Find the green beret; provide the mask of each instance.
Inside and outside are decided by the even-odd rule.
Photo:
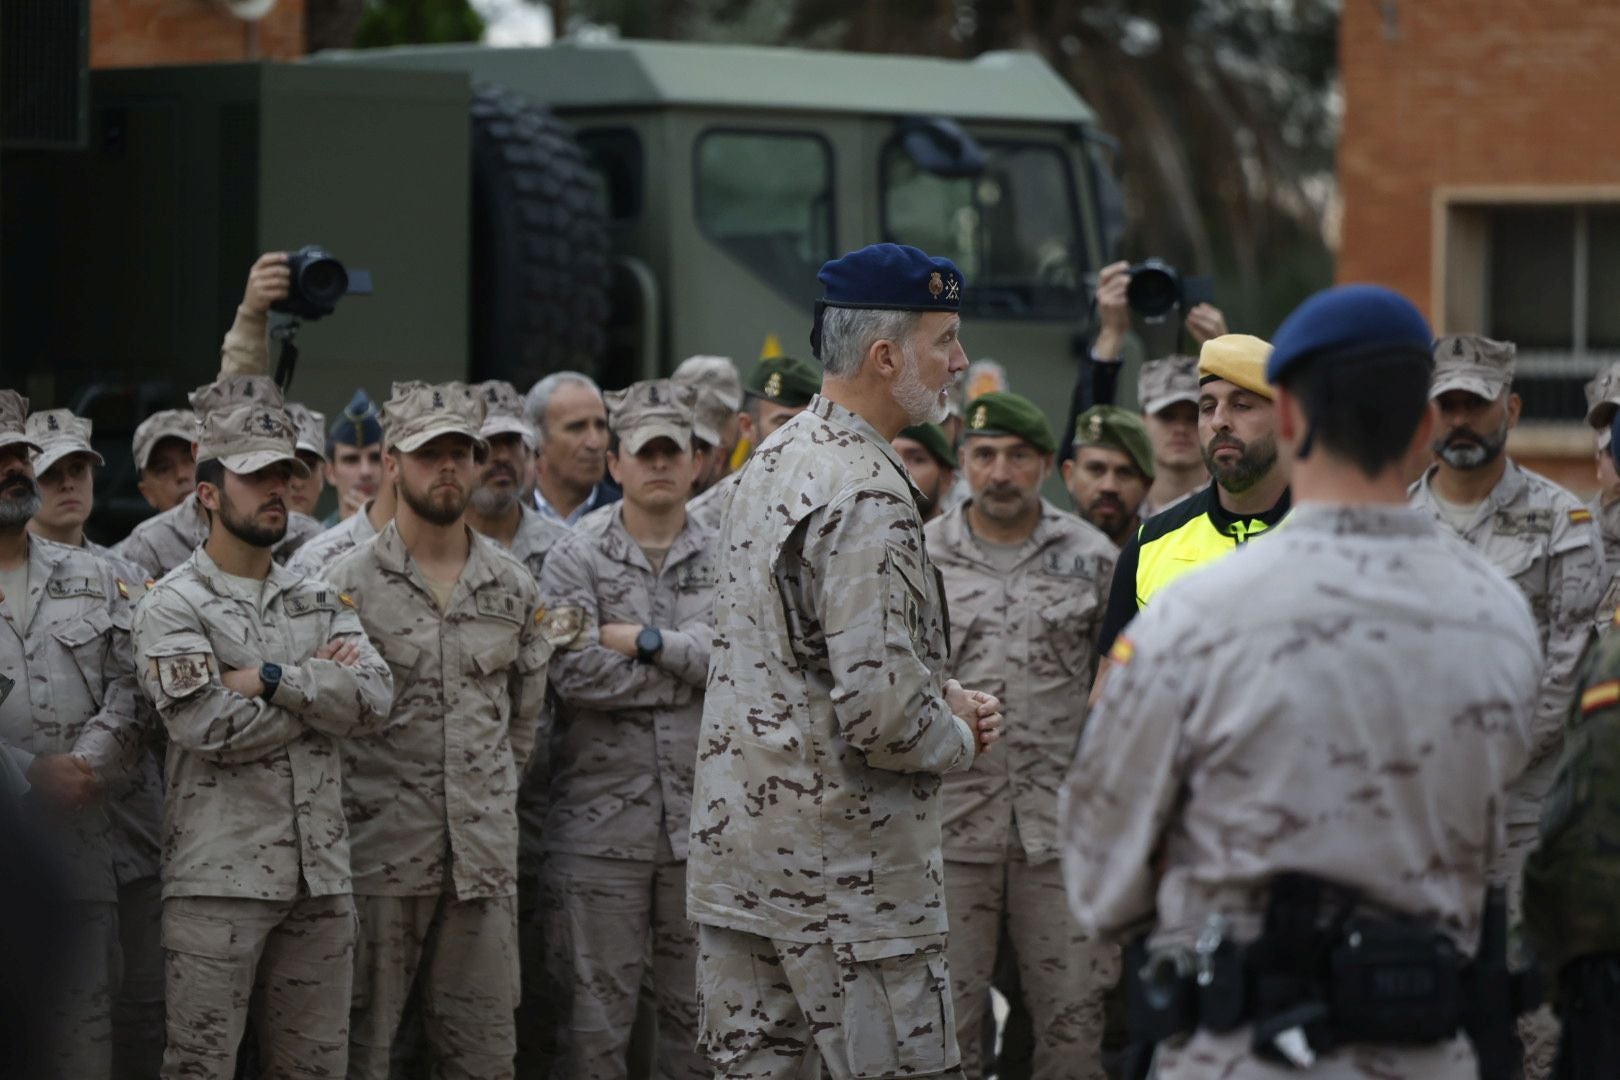
[[[1056,441],[1050,424],[1043,412],[1028,399],[1008,392],[996,391],[980,395],[967,405],[965,436],[1018,436],[1044,453],[1055,453]]]
[[[1111,405],[1098,405],[1086,411],[1077,420],[1074,441],[1076,448],[1092,446],[1113,449],[1125,453],[1148,480],[1155,479],[1155,465],[1150,439],[1144,423],[1139,414]]]
[[[786,407],[805,407],[821,387],[822,369],[818,364],[786,356],[763,358],[753,371],[746,388],[750,394]]]
[[[905,427],[897,437],[913,440],[923,446],[941,465],[954,469],[958,468],[958,460],[943,429],[937,424],[924,424]]]

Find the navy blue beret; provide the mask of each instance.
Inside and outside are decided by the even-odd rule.
[[[382,442],[382,429],[379,416],[379,409],[363,388],[357,390],[340,415],[331,423],[327,434],[329,455],[336,444],[364,447]]]
[[[1308,298],[1285,319],[1272,338],[1272,351],[1266,370],[1267,381],[1276,385],[1289,369],[1304,360],[1330,356],[1342,358],[1379,352],[1409,353],[1432,363],[1433,334],[1424,316],[1407,298],[1389,288],[1367,284],[1352,284],[1325,289]]]
[[[817,277],[824,287],[822,306],[911,311],[959,311],[963,284],[962,275],[949,259],[930,257],[918,248],[891,243],[880,243],[867,246],[824,264]]]

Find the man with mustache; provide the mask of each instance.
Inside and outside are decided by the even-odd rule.
[[[207,525],[206,542],[144,596],[133,617],[133,641],[141,684],[168,732],[163,851],[163,937],[168,977],[164,1077],[230,1078],[247,1024],[254,1023],[260,1060],[269,1075],[344,1075],[348,1051],[347,1012],[353,973],[355,909],[351,886],[349,832],[342,806],[340,748],[345,740],[383,725],[393,685],[387,665],[367,640],[350,598],[322,580],[303,577],[273,562],[273,548],[287,530],[289,478],[300,469],[292,423],[276,396],[243,397],[241,386],[214,385],[195,395],[203,408],[196,496]]]
[[[551,551],[541,578],[541,602],[578,633],[553,659],[551,681],[557,706],[544,845],[549,985],[559,988],[561,1054],[554,1075],[595,1079],[624,1077],[639,988],[650,974],[656,1015],[655,1072],[661,1077],[703,1080],[713,1074],[697,1050],[696,935],[685,914],[686,864],[693,774],[713,632],[712,610],[716,570],[712,536],[685,512],[686,494],[702,460],[692,450],[698,388],[671,380],[645,381],[606,395],[612,436],[608,466],[625,494],[621,502],[588,517]]]
[[[26,527],[43,502],[30,457],[45,450],[25,429],[26,400],[11,390],[0,391],[0,670],[16,681],[15,690],[0,703],[0,751],[24,774],[30,788],[25,809],[54,841],[67,873],[65,898],[76,937],[56,959],[62,968],[59,996],[48,1003],[47,1058],[36,1075],[64,1080],[109,1078],[113,1063],[113,1003],[118,993],[122,946],[119,933],[118,848],[122,840],[105,809],[139,760],[143,741],[129,631],[131,613],[128,588],[110,564],[81,547],[68,547],[35,535]]]
[[[537,439],[533,428],[522,416],[523,401],[511,384],[497,379],[474,385],[471,390],[485,401],[486,415],[480,433],[489,449],[467,510],[467,522],[476,532],[495,541],[526,565],[537,581],[549,548],[570,532],[566,527],[523,504],[523,493],[533,488]]]
[[[947,954],[954,995],[957,1039],[967,1076],[980,1076],[984,1004],[998,965],[998,944],[1004,922],[1015,955],[1021,996],[1034,1021],[1033,1077],[1102,1079],[1103,995],[1118,977],[1118,949],[1082,936],[1065,906],[1057,846],[1055,794],[1080,734],[1085,712],[1075,705],[1089,691],[1096,662],[1095,646],[1116,556],[1115,547],[1100,531],[1042,500],[1039,489],[1051,472],[1056,441],[1046,418],[1033,402],[1010,393],[992,391],[968,403],[961,458],[971,497],[925,527],[927,551],[940,570],[951,616],[950,676],[998,696],[1008,717],[1007,735],[996,752],[944,777],[945,898],[949,919]]]
[[[109,789],[102,803],[114,827],[110,835],[118,893],[118,928],[123,972],[113,1004],[113,1055],[115,1075],[151,1076],[160,1070],[162,1051],[164,975],[161,942],[161,891],[160,870],[163,784],[156,751],[143,745],[121,784]],[[91,445],[92,423],[62,408],[29,413],[26,434],[41,448],[30,456],[41,494],[41,506],[27,526],[32,535],[89,552],[110,564],[133,604],[145,592],[143,571],[86,538],[84,527],[94,508],[94,468],[105,463]],[[151,731],[150,703],[139,699],[142,730]]]
[[[525,416],[539,435],[540,448],[537,456],[533,500],[540,513],[570,528],[588,512],[619,499],[619,491],[605,476],[605,458],[608,436],[605,406],[599,386],[587,376],[575,371],[559,371],[541,379],[525,394]]]
[[[169,510],[141,522],[114,550],[121,557],[141,567],[151,579],[158,579],[186,561],[208,536],[208,517],[194,490]],[[276,412],[287,412],[281,391],[267,375],[229,375],[190,394],[191,409],[200,416],[212,411],[260,402]],[[299,547],[323,531],[320,523],[308,515],[289,508],[285,527],[274,544],[273,557],[284,565]]]
[[[914,248],[883,242],[825,263],[812,343],[825,371],[821,393],[749,460],[721,529],[713,654],[699,738],[687,875],[687,913],[699,926],[698,987],[704,1005],[700,1038],[719,1078],[809,1077],[825,1064],[833,1077],[962,1076],[952,1016],[946,937],[940,777],[969,765],[1001,736],[1000,702],[946,678],[946,616],[936,572],[925,548],[913,487],[890,442],[904,426],[943,419],[952,380],[968,366],[959,338],[962,279],[955,265]]]
[[[957,481],[959,463],[943,427],[935,423],[907,425],[890,443],[901,459],[916,490],[918,511],[925,525],[945,513],[945,503]]]
[[[1141,521],[1141,509],[1155,475],[1154,455],[1146,427],[1137,415],[1111,405],[1095,406],[1077,418],[1072,457],[1062,463],[1062,476],[1078,515],[1108,536],[1117,549],[1138,531]]]
[[[1543,802],[1552,785],[1563,741],[1564,721],[1604,585],[1599,574],[1604,560],[1599,530],[1590,510],[1559,485],[1521,467],[1503,452],[1522,405],[1511,388],[1516,352],[1514,344],[1468,334],[1440,337],[1434,344],[1435,371],[1430,393],[1442,419],[1433,444],[1437,460],[1411,489],[1411,502],[1467,541],[1521,588],[1535,617],[1546,661],[1531,736],[1530,758],[1524,772],[1509,787],[1506,807],[1507,841],[1493,869],[1510,882],[1510,910],[1516,921],[1519,913],[1519,873],[1536,837]],[[1524,1022],[1527,1077],[1546,1076],[1555,1049],[1556,1029],[1544,1012]]]
[[[1204,343],[1199,360],[1199,435],[1212,483],[1199,493],[1146,521],[1122,549],[1111,587],[1108,609],[1098,643],[1100,662],[1092,699],[1099,695],[1111,663],[1107,655],[1117,637],[1157,591],[1183,573],[1216,560],[1278,524],[1289,511],[1288,464],[1277,453],[1274,393],[1264,374],[1271,347],[1260,338],[1228,333]]]
[[[362,623],[395,674],[393,704],[386,731],[345,744],[343,762],[344,809],[354,831],[354,887],[360,927],[348,1076],[384,1080],[406,1005],[414,993],[437,1074],[448,1077],[511,1077],[513,1067],[518,979],[517,920],[518,788],[538,741],[550,646],[534,580],[527,567],[466,525],[464,516],[486,447],[479,433],[485,418],[484,399],[460,383],[397,382],[383,412],[387,482],[398,488],[394,519],[376,537],[333,564],[329,579],[357,604]]]

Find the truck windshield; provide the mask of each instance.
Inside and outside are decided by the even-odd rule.
[[[952,259],[967,278],[962,309],[980,317],[1029,318],[1073,318],[1083,310],[1082,259],[1073,180],[1066,160],[1058,146],[1041,143],[979,140],[986,157],[985,171],[974,177],[944,177],[923,171],[896,141],[888,144],[881,157],[884,238],[916,246],[933,255]]]

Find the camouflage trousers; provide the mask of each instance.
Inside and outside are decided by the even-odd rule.
[[[356,896],[361,928],[355,967],[348,1076],[353,1080],[389,1080],[391,1050],[409,999],[415,991],[436,1080],[512,1080],[515,1045],[514,1011],[519,997],[516,902],[513,896],[458,900],[447,893],[428,896]]]
[[[933,1076],[963,1080],[943,936],[837,945],[795,943],[702,924],[699,929],[698,983],[701,1008],[701,1044],[714,1065],[716,1080],[818,1080],[824,1067],[834,1080]]]
[[[661,1080],[707,1080],[713,1072],[697,1048],[696,933],[685,914],[686,867],[671,856],[651,861],[606,858],[551,851],[545,867],[546,941],[549,985],[557,996],[559,1043],[554,1076],[561,1080],[623,1080],[628,1074],[629,1049],[643,977],[650,965],[656,1020],[654,1073]]]
[[[1015,953],[1024,1001],[1033,1019],[1035,1050],[1032,1076],[1037,1080],[1103,1080],[1102,1047],[1105,996],[1120,976],[1120,951],[1117,946],[1083,937],[1069,912],[1060,863],[1056,859],[1032,867],[1015,846],[1015,856],[998,863],[947,862],[945,886],[950,931],[947,950],[964,1072],[970,1079],[982,1075],[984,1007],[995,969],[1003,919]]]
[[[52,1012],[53,1024],[46,1041],[51,1080],[76,1080],[109,1077],[112,1065],[112,996],[120,976],[120,956],[117,907],[113,902],[80,901],[72,904],[72,924],[77,932],[68,961],[64,966]]]
[[[118,931],[122,957],[122,976],[112,1005],[113,1080],[151,1080],[161,1069],[164,1040],[164,958],[162,944],[162,903],[160,878],[151,875],[119,886]]]
[[[1507,883],[1509,917],[1515,941],[1522,935],[1523,872],[1526,861],[1539,842],[1540,808],[1555,780],[1560,754],[1550,753],[1531,765],[1509,788],[1506,806],[1506,844],[1491,869],[1492,880]],[[1519,1019],[1518,1033],[1524,1048],[1524,1080],[1546,1080],[1551,1074],[1560,1034],[1557,1018],[1547,1004]],[[1516,965],[1527,960],[1516,947],[1511,958]]]
[[[235,1075],[238,1048],[252,1014],[262,1072],[267,1077],[340,1077],[345,1071],[348,1047],[348,1010],[354,961],[355,913],[353,898],[345,894],[280,901],[209,897],[170,897],[163,901],[162,929],[165,954],[167,1043],[162,1061],[165,1080],[230,1080]]]

